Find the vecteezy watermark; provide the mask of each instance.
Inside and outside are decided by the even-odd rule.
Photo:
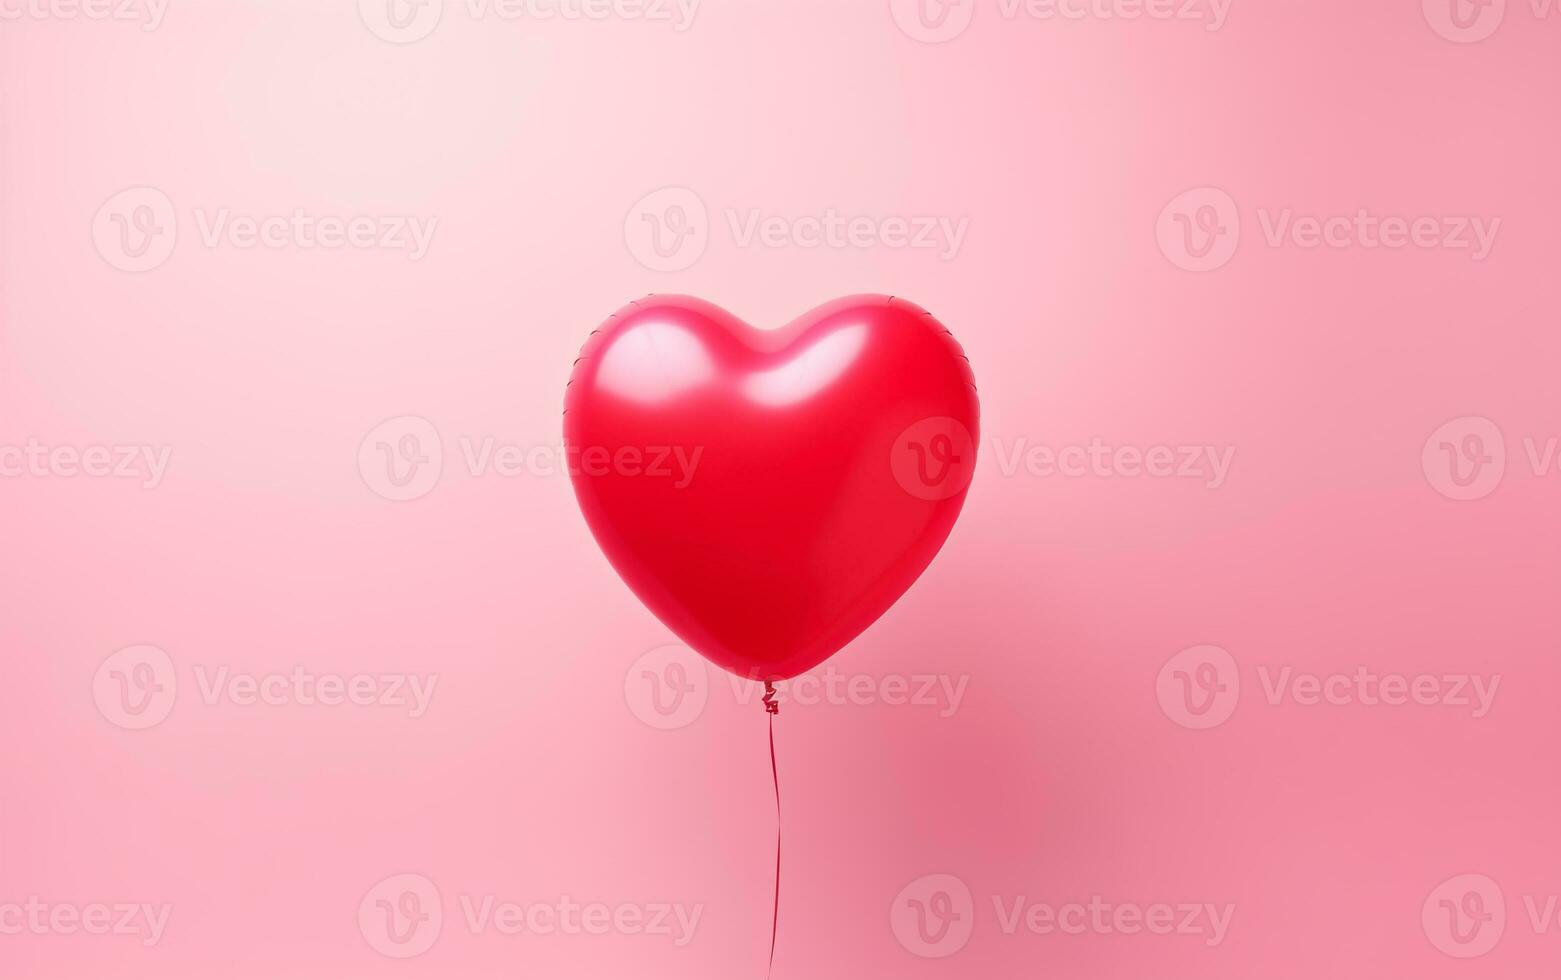
[[[1446,40],[1462,44],[1474,43],[1488,39],[1502,27],[1507,14],[1508,0],[1422,0],[1422,8],[1426,21],[1435,32]],[[1551,17],[1561,15],[1561,3],[1556,0],[1528,0],[1527,6],[1535,20],[1548,21]]]
[[[594,477],[620,476],[667,481],[674,490],[686,489],[693,481],[704,451],[702,446],[689,447],[664,445],[566,447],[562,445],[499,445],[493,437],[478,439],[464,435],[459,441],[462,457],[472,478],[481,478],[492,475],[504,478],[536,477],[547,478],[564,475]]]
[[[177,674],[170,656],[164,651],[151,645],[137,645],[122,649],[107,658],[96,671],[93,683],[93,697],[100,713],[112,723],[122,728],[136,730],[150,728],[167,719],[177,699]]]
[[[238,708],[302,706],[312,708],[382,708],[404,713],[413,720],[426,715],[440,678],[437,674],[319,672],[298,665],[287,670],[262,673],[237,671],[228,665],[195,664],[191,671],[200,703],[211,708],[223,703]],[[167,719],[177,701],[180,685],[178,672],[170,655],[151,645],[137,645],[117,651],[102,663],[93,678],[93,698],[100,713],[110,722],[125,729],[138,730],[152,727]]]
[[[736,248],[921,251],[930,253],[945,261],[956,259],[968,233],[969,218],[930,214],[878,215],[844,213],[830,206],[814,214],[788,215],[766,213],[762,208],[723,208],[724,227]],[[685,187],[664,187],[646,194],[628,210],[623,229],[627,251],[646,268],[659,272],[680,272],[693,266],[704,255],[714,231],[707,206],[698,194]]]
[[[1172,263],[1185,270],[1195,272],[1213,271],[1227,264],[1235,254],[1240,238],[1242,217],[1234,200],[1225,191],[1212,187],[1200,187],[1183,192],[1163,207],[1156,224],[1156,237],[1161,251]]]
[[[556,444],[524,445],[501,442],[493,436],[459,436],[457,457],[469,478],[555,478],[565,476],[603,477],[616,476],[665,481],[672,489],[684,490],[694,481],[705,447],[672,445],[567,447]],[[440,483],[445,467],[444,443],[435,425],[419,416],[403,416],[380,423],[365,436],[358,449],[358,468],[363,481],[375,493],[390,501],[408,501],[424,497]]]
[[[1111,21],[1118,22],[1152,21],[1201,24],[1208,32],[1223,28],[1233,0],[995,0],[991,8],[1005,21],[1027,20],[1041,22]],[[977,0],[889,0],[891,15],[902,32],[914,40],[926,43],[941,43],[959,37],[970,25],[976,13]]]
[[[540,900],[522,901],[504,899],[491,893],[477,894],[462,893],[456,899],[461,921],[470,935],[529,936],[626,936],[665,939],[680,949],[693,940],[705,907],[700,903],[578,901],[567,895]],[[444,903],[437,885],[425,875],[407,873],[390,876],[372,887],[358,904],[359,931],[372,949],[389,958],[404,959],[424,954],[440,939],[444,923]]]
[[[195,207],[190,216],[200,244],[207,249],[261,250],[342,250],[404,252],[410,261],[419,261],[429,253],[439,218],[402,215],[320,215],[295,207],[288,214],[236,214],[232,209]],[[113,195],[98,209],[92,224],[92,237],[98,253],[111,267],[127,272],[148,272],[162,265],[172,256],[179,238],[180,219],[177,208],[165,192],[153,187],[133,187]]]
[[[1000,930],[1008,936],[1021,929],[1036,935],[1136,935],[1198,937],[1209,947],[1219,946],[1225,939],[1235,911],[1235,903],[1189,902],[1156,902],[1145,904],[1132,901],[1118,902],[1094,894],[1088,900],[1057,903],[1034,901],[1020,894],[1006,903],[996,895],[992,899]]]
[[[1476,720],[1490,713],[1502,679],[1500,674],[1376,672],[1364,665],[1347,672],[1317,673],[1296,670],[1293,666],[1258,665],[1255,672],[1264,701],[1273,708],[1287,703],[1303,707],[1452,708],[1467,712]],[[1222,647],[1202,645],[1183,650],[1165,662],[1156,679],[1156,697],[1164,714],[1179,725],[1192,729],[1214,728],[1229,719],[1237,706],[1243,685],[1236,659]]]
[[[1219,490],[1230,477],[1237,447],[1205,443],[1136,445],[1111,443],[1097,436],[1084,443],[1045,444],[1025,438],[992,437],[990,441],[992,458],[1002,478],[1025,476],[1040,479],[1142,479],[1199,481],[1207,490]],[[890,467],[901,487],[920,499],[939,500],[954,496],[970,485],[977,463],[977,453],[968,429],[956,419],[934,416],[907,427],[891,446]]]
[[[172,905],[165,903],[128,902],[50,903],[34,895],[21,902],[0,902],[0,936],[58,936],[135,937],[146,947],[156,946],[164,936],[172,911]]]
[[[1044,901],[1022,895],[990,895],[993,919],[1001,935],[1012,936],[1022,931],[1036,936],[1062,936],[1107,935],[1196,938],[1211,947],[1220,945],[1227,936],[1235,911],[1234,903],[1167,901],[1159,902],[1115,901],[1098,894],[1080,900]],[[970,940],[977,918],[977,905],[967,884],[955,875],[943,873],[924,876],[909,883],[895,896],[890,908],[890,928],[904,949],[920,958],[944,958],[959,952]]]
[[[967,694],[970,676],[927,673],[876,675],[844,673],[830,663],[814,671],[789,680],[775,682],[777,704],[803,707],[826,706],[865,707],[877,705],[928,710],[946,719],[959,711]],[[624,676],[625,702],[632,714],[646,725],[661,730],[676,730],[690,725],[701,716],[710,698],[711,672],[703,658],[683,644],[665,644],[643,653],[630,664]],[[745,706],[762,700],[763,684],[724,672],[734,702]]]
[[[501,900],[491,893],[478,896],[462,895],[459,899],[465,924],[472,935],[491,933],[510,937],[522,935],[605,936],[610,935],[664,937],[680,949],[693,940],[704,909],[703,903],[627,902],[576,901],[567,895],[542,901]]]
[[[938,873],[920,877],[907,884],[895,897],[890,906],[890,927],[896,938],[907,951],[919,957],[931,959],[949,957],[964,948],[974,931],[975,903],[968,885],[953,874]]]
[[[426,419],[415,416],[403,416],[387,420],[370,431],[360,444],[357,457],[360,476],[371,490],[389,501],[408,501],[424,497],[436,487],[443,473],[443,444],[437,429]]]
[[[647,268],[659,272],[676,272],[692,267],[704,254],[710,240],[710,223],[707,209],[701,197],[692,190],[681,187],[665,187],[645,195],[626,214],[623,230],[625,243],[631,255]]]
[[[968,691],[970,676],[927,673],[872,675],[843,673],[830,663],[814,671],[789,680],[775,682],[777,704],[809,707],[821,705],[866,707],[877,705],[926,709],[940,718],[949,718],[958,712]],[[735,701],[742,706],[762,701],[763,684],[727,674]]]
[[[673,730],[685,727],[700,717],[709,699],[710,683],[709,672],[703,659],[690,649],[680,644],[664,644],[647,651],[630,664],[624,675],[625,703],[633,715],[648,726],[661,730]]]
[[[1427,22],[1436,33],[1448,40],[1460,43],[1471,43],[1489,38],[1500,27],[1505,16],[1506,0],[1422,0],[1422,9]]]
[[[361,935],[372,949],[386,957],[404,959],[420,956],[432,947],[441,934],[443,922],[443,905],[439,890],[429,878],[420,874],[404,873],[391,876],[379,882],[364,895],[358,908],[358,922]]]
[[[1291,247],[1303,250],[1417,250],[1467,252],[1474,261],[1483,261],[1493,252],[1503,218],[1474,215],[1412,215],[1382,214],[1363,207],[1351,213],[1314,214],[1297,212],[1292,208],[1256,208],[1256,217],[1265,244],[1272,249]],[[1225,266],[1235,255],[1242,237],[1243,221],[1239,206],[1228,193],[1217,187],[1198,187],[1179,194],[1162,209],[1154,230],[1162,255],[1179,268],[1193,272],[1209,272]]]
[[[129,445],[49,446],[32,437],[24,445],[0,444],[0,479],[82,478],[138,481],[141,488],[151,490],[160,486],[168,470],[172,455],[172,446]]]
[[[1495,493],[1509,473],[1506,439],[1498,425],[1481,415],[1465,415],[1442,424],[1427,439],[1421,449],[1421,468],[1429,485],[1444,497],[1455,501],[1477,501]],[[1561,440],[1555,435],[1524,435],[1522,458],[1535,478],[1561,477]]]
[[[1156,693],[1159,704],[1167,717],[1186,728],[1199,729],[1212,728],[1224,723],[1235,710],[1240,697],[1240,675],[1233,657],[1224,649],[1211,645],[1200,645],[1183,650],[1166,662],[1157,676]]]
[[[1503,888],[1492,878],[1484,874],[1466,873],[1453,876],[1437,885],[1422,904],[1422,925],[1427,938],[1436,949],[1449,956],[1462,959],[1480,957],[1492,951],[1506,933],[1509,917]],[[1561,932],[1561,896],[1552,891],[1548,893],[1525,892],[1520,896],[1524,912],[1523,920],[1513,917],[1514,922],[1525,921],[1536,935],[1553,936]]]
[[[1257,673],[1266,702],[1274,706],[1287,702],[1302,706],[1387,706],[1450,707],[1469,711],[1472,718],[1482,718],[1490,713],[1502,676],[1460,673],[1432,674],[1379,673],[1366,666],[1356,667],[1353,671],[1322,674],[1295,671],[1290,665],[1275,669],[1260,664]]]
[[[693,25],[701,0],[468,0],[458,3],[451,1],[450,8],[464,12],[471,21],[521,22],[628,20],[670,24],[675,32],[682,33]],[[379,39],[398,44],[412,43],[428,37],[441,23],[447,0],[358,0],[359,13],[364,25]]]
[[[1505,440],[1499,428],[1487,418],[1468,416],[1447,422],[1430,435],[1422,449],[1422,469],[1430,485],[1446,498],[1462,501],[1478,500],[1489,495],[1500,485],[1506,470]],[[1554,441],[1549,450],[1554,455]]]
[[[968,428],[956,418],[937,416],[920,420],[903,430],[892,445],[890,453],[890,469],[896,480],[906,492],[919,499],[931,501],[948,499],[965,490],[973,479],[977,458],[976,448]]]
[[[1429,484],[1441,495],[1455,501],[1474,501],[1489,496],[1501,486],[1509,471],[1509,459],[1505,437],[1496,422],[1481,416],[1465,416],[1445,423],[1435,430],[1422,447],[1422,469]],[[1561,476],[1561,437],[1526,435],[1521,440],[1523,451],[1521,458],[1534,478]]]
[[[156,31],[162,23],[171,0],[0,0],[0,22],[31,21],[83,21],[139,24],[144,32]]]
[[[406,713],[408,718],[418,719],[426,715],[440,678],[439,674],[317,672],[297,665],[284,671],[256,673],[233,670],[229,665],[194,665],[193,672],[201,702],[209,707],[224,704],[242,708],[295,706],[329,708],[339,707],[386,708]]]
[[[1039,21],[1152,21],[1201,24],[1207,32],[1219,31],[1226,23],[1233,0],[996,0],[1000,15],[1008,21],[1023,17]]]
[[[1198,480],[1206,489],[1217,490],[1224,485],[1230,473],[1236,450],[1235,446],[1204,444],[1135,446],[1131,445],[1112,445],[1097,437],[1087,443],[1056,446],[1030,443],[1026,438],[1015,439],[1006,447],[1001,439],[994,438],[992,443],[999,470],[1004,477],[1013,477],[1022,472],[1036,478],[1101,478]]]
[[[126,272],[144,272],[161,266],[173,253],[178,237],[178,218],[173,202],[160,189],[149,187],[132,187],[113,195],[99,209],[93,219],[92,234],[95,246],[101,257],[113,267]]]
[[[957,257],[969,227],[969,218],[938,215],[875,216],[865,215],[844,215],[830,207],[818,214],[794,216],[766,214],[756,207],[743,210],[728,208],[723,211],[733,242],[739,248],[861,249],[918,250],[934,251],[940,259],[947,261]]]
[[[891,15],[897,26],[909,38],[924,43],[942,43],[958,37],[971,25],[975,14],[976,0],[889,0]]]
[[[1443,881],[1426,898],[1422,907],[1422,927],[1431,944],[1444,954],[1457,958],[1474,958],[1489,952],[1501,939],[1506,923],[1505,897],[1497,883],[1487,876],[1478,874],[1461,874]]]

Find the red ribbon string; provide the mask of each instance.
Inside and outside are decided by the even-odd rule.
[[[775,688],[772,682],[766,681],[763,703],[769,718],[769,746],[776,803],[777,823],[775,885],[772,909],[772,935],[767,978],[772,975],[778,925],[778,912],[780,885],[781,853],[780,800],[774,738],[774,718],[778,713]]]

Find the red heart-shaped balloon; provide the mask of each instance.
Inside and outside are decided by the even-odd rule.
[[[919,576],[945,541],[961,509],[975,464],[979,407],[969,363],[947,329],[915,305],[892,297],[858,296],[832,302],[777,330],[757,330],[710,304],[689,297],[653,296],[622,309],[592,335],[576,363],[566,395],[565,440],[575,489],[587,522],[613,567],[648,608],[685,642],[721,667],[752,680],[773,681],[794,677],[827,659],[885,612]]]

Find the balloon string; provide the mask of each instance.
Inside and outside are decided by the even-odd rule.
[[[774,719],[778,712],[775,689],[772,682],[766,681],[763,703],[769,718],[769,744],[772,775],[776,802],[777,824],[775,882],[772,910],[772,934],[767,978],[773,975],[773,965],[778,929],[778,911],[780,887],[781,855],[780,799],[774,737]]]

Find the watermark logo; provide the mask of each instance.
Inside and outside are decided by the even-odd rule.
[[[1259,664],[1254,672],[1265,704],[1274,708],[1288,703],[1297,707],[1448,708],[1467,710],[1474,720],[1490,714],[1503,677],[1498,674],[1447,673],[1443,674],[1379,672],[1361,665],[1352,670],[1323,673],[1296,670],[1293,666]],[[1163,712],[1180,726],[1193,729],[1213,728],[1229,719],[1240,699],[1242,686],[1240,672],[1234,657],[1223,648],[1206,645],[1184,649],[1165,664],[1157,677],[1156,694]]]
[[[342,674],[316,672],[297,665],[290,670],[257,674],[233,670],[227,665],[216,666],[196,665],[193,671],[201,701],[210,708],[224,702],[239,708],[296,706],[333,708],[347,706],[362,708],[386,708],[406,711],[408,717],[416,721],[427,713],[440,679],[439,674],[371,673]]]
[[[567,895],[541,901],[509,901],[492,894],[462,894],[454,899],[461,916],[451,922],[463,922],[469,935],[529,936],[630,936],[669,937],[675,947],[684,947],[693,940],[705,906],[698,904],[659,902],[623,902],[577,901]],[[440,940],[444,923],[444,907],[440,890],[427,875],[396,874],[376,884],[361,900],[358,911],[359,931],[371,949],[391,959],[408,959],[425,954]]]
[[[173,253],[178,237],[178,218],[172,201],[165,193],[154,187],[134,187],[119,192],[104,202],[94,217],[92,227],[93,241],[100,256],[112,267],[124,272],[139,273],[153,270],[165,263]]]
[[[939,718],[950,718],[959,711],[968,691],[970,676],[928,673],[872,675],[843,673],[831,663],[797,677],[775,682],[775,703],[780,706],[795,705],[805,708],[823,705],[832,706],[863,707],[875,706],[920,708],[935,711]],[[729,675],[734,700],[740,705],[749,705],[763,700],[763,686],[757,681]]]
[[[1341,707],[1358,705],[1368,707],[1449,707],[1469,710],[1472,718],[1479,719],[1489,715],[1500,686],[1502,676],[1460,673],[1407,675],[1399,673],[1378,673],[1363,665],[1353,671],[1324,674],[1296,671],[1292,666],[1283,666],[1275,670],[1266,665],[1259,665],[1257,673],[1267,703],[1275,707],[1287,701],[1302,707],[1326,705]]]
[[[709,243],[710,227],[706,205],[697,193],[685,187],[666,187],[643,196],[629,211],[624,220],[624,238],[630,254],[645,267],[655,272],[678,272],[692,267],[703,255]]]
[[[624,678],[625,701],[633,715],[646,725],[661,730],[671,730],[685,727],[700,717],[709,699],[709,672],[703,658],[687,647],[679,644],[668,644],[647,651],[631,664]]]
[[[358,910],[358,921],[361,934],[370,947],[383,956],[396,959],[413,958],[426,953],[439,938],[443,923],[442,900],[438,889],[431,880],[420,874],[406,873],[390,876],[377,884],[363,897]]]
[[[777,706],[862,708],[873,706],[919,709],[935,712],[939,718],[950,718],[960,710],[968,692],[970,676],[927,673],[873,675],[843,672],[830,663],[800,676],[774,682]],[[647,725],[662,731],[684,728],[700,717],[708,702],[712,686],[711,673],[704,659],[685,645],[669,644],[647,651],[630,665],[624,677],[625,701],[633,715]],[[764,698],[764,686],[760,681],[723,672],[716,673],[728,681],[733,702],[741,707],[760,703]]]
[[[1505,893],[1495,880],[1485,875],[1472,873],[1455,876],[1437,885],[1422,905],[1422,926],[1427,937],[1436,949],[1448,956],[1461,959],[1480,957],[1492,951],[1504,936],[1508,921]],[[1525,915],[1514,919],[1518,924],[1525,920],[1536,936],[1552,937],[1561,931],[1561,895],[1528,891],[1520,894]]]
[[[1139,21],[1201,23],[1206,31],[1219,31],[1226,23],[1233,0],[995,0],[995,12],[1003,21],[1068,22],[1092,21],[1125,22]],[[900,30],[912,39],[925,43],[939,43],[955,39],[967,29],[974,15],[975,0],[890,0],[891,13]]]
[[[1435,430],[1422,447],[1422,470],[1430,486],[1444,497],[1457,501],[1475,501],[1490,496],[1515,474],[1521,478],[1526,474],[1521,463],[1527,463],[1527,475],[1543,479],[1561,477],[1561,435],[1525,434],[1519,439],[1522,453],[1510,453],[1502,429],[1493,421],[1483,416],[1466,416],[1449,421]]]
[[[1483,417],[1468,416],[1449,421],[1433,432],[1424,445],[1422,453],[1422,469],[1429,483],[1437,492],[1452,500],[1469,501],[1481,499],[1493,493],[1502,482],[1506,468],[1506,452],[1504,436],[1494,422]]]
[[[200,702],[210,708],[224,703],[239,708],[271,707],[382,708],[403,711],[414,720],[426,715],[440,679],[439,674],[371,673],[344,674],[314,671],[301,666],[262,674],[234,670],[230,666],[198,664],[193,667],[193,680]],[[168,654],[155,646],[131,646],[112,655],[98,668],[93,681],[93,697],[101,714],[112,723],[127,729],[148,729],[166,720],[178,698],[180,686],[177,668]]]
[[[1224,723],[1233,714],[1240,697],[1240,677],[1235,660],[1226,649],[1211,645],[1199,645],[1182,651],[1171,658],[1160,670],[1156,686],[1157,697],[1162,711],[1174,722],[1188,729],[1209,729]]]
[[[396,44],[412,43],[428,37],[439,24],[443,13],[444,0],[358,0],[360,18],[371,33],[383,40]]]
[[[931,417],[919,421],[906,428],[893,443],[890,454],[890,466],[895,479],[906,492],[922,500],[935,501],[950,498],[965,490],[973,478],[976,462],[976,448],[969,431],[960,421],[950,417]]]
[[[922,43],[942,43],[958,37],[970,26],[974,16],[975,0],[889,0],[891,15],[899,28],[907,37]]]
[[[968,233],[969,219],[927,214],[881,216],[843,213],[832,207],[815,214],[790,215],[768,214],[759,208],[729,208],[722,209],[723,224],[734,248],[752,248],[817,250],[876,249],[931,252],[944,262],[956,258]],[[631,256],[653,272],[678,272],[692,267],[705,254],[716,229],[705,201],[686,187],[667,187],[650,192],[633,205],[624,220],[624,241]]]
[[[1443,38],[1456,43],[1472,43],[1484,40],[1496,32],[1504,20],[1507,0],[1422,0],[1423,15],[1433,30]]]
[[[525,935],[548,936],[642,936],[670,938],[674,947],[683,948],[693,940],[704,909],[703,904],[655,902],[622,902],[611,904],[598,901],[579,902],[566,895],[553,900],[521,902],[502,900],[491,894],[479,896],[462,895],[459,900],[467,928],[473,936],[490,932],[507,937]]]
[[[1087,901],[1061,902],[1035,901],[1024,895],[1014,896],[1010,902],[993,895],[993,904],[1000,931],[1006,935],[1014,935],[1021,929],[1039,936],[1124,935],[1200,937],[1208,947],[1220,946],[1228,932],[1235,910],[1235,903],[1191,902],[1157,902],[1146,904],[1130,901],[1112,901],[1096,893]]]
[[[0,0],[0,22],[28,20],[37,21],[86,21],[124,23],[139,23],[144,33],[157,30],[166,15],[170,0]]]
[[[166,903],[48,903],[33,895],[24,902],[0,902],[0,936],[34,935],[43,936],[136,937],[145,948],[157,945],[164,936],[173,907]]]
[[[725,208],[723,214],[734,245],[739,248],[861,250],[876,249],[931,252],[943,261],[951,261],[958,256],[969,229],[969,218],[927,214],[878,216],[862,214],[844,214],[834,208],[826,208],[820,214],[788,215],[766,214],[760,209]]]
[[[173,451],[170,446],[129,445],[49,446],[31,437],[25,445],[0,445],[0,479],[88,478],[89,479],[138,480],[142,489],[153,490],[160,486],[168,471]]]
[[[318,215],[297,207],[287,214],[243,215],[225,207],[213,209],[198,207],[191,213],[199,244],[206,249],[266,250],[339,250],[404,252],[412,262],[426,257],[438,226],[438,218],[401,215]],[[180,219],[177,209],[166,193],[154,187],[135,187],[119,192],[103,204],[93,218],[92,237],[98,252],[109,265],[124,272],[147,272],[162,266],[173,253],[179,238]]]
[[[1233,0],[998,0],[999,11],[1005,20],[1012,20],[1021,16],[1040,21],[1141,21],[1203,23],[1208,32],[1219,31],[1226,23]]]
[[[1177,267],[1192,272],[1208,272],[1221,268],[1234,257],[1240,240],[1241,218],[1235,201],[1228,193],[1216,187],[1201,187],[1186,191],[1171,200],[1162,210],[1156,224],[1156,237],[1163,255]]]
[[[1422,0],[1422,7],[1426,20],[1434,32],[1446,40],[1461,44],[1478,43],[1491,37],[1503,26],[1508,10],[1508,0]],[[1561,12],[1561,3],[1556,0],[1528,0],[1527,7],[1535,21],[1548,21]],[[1514,9],[1521,9],[1523,5],[1514,4]]]
[[[443,445],[437,429],[426,419],[415,416],[404,416],[385,421],[369,432],[360,445],[358,453],[359,472],[366,485],[384,499],[399,502],[411,501],[425,496],[437,486],[443,471]]]
[[[177,675],[171,657],[164,651],[151,645],[138,645],[121,649],[107,658],[98,668],[93,681],[93,697],[101,716],[119,727],[131,730],[144,730],[158,725],[169,716],[177,699]]]
[[[1502,937],[1507,922],[1503,891],[1494,880],[1482,874],[1461,874],[1448,879],[1436,887],[1425,900],[1422,909],[1422,926],[1432,945],[1446,955],[1457,958],[1475,958],[1490,952]]]
[[[1096,436],[1088,444],[1046,445],[1020,438],[1005,447],[1001,439],[993,438],[992,444],[999,471],[1006,478],[1014,477],[1022,471],[1030,477],[1076,479],[1097,478],[1198,480],[1209,490],[1219,490],[1229,477],[1237,448],[1231,445],[1197,444],[1136,446],[1110,444]]]
[[[620,20],[671,24],[674,32],[683,33],[692,26],[701,0],[464,0],[450,5],[475,23],[491,21],[510,22],[593,21]],[[426,39],[440,25],[446,0],[358,0],[360,19],[372,34],[390,43],[407,44]]]
[[[567,446],[560,444],[526,445],[502,442],[492,436],[476,437],[464,434],[456,440],[458,451],[449,458],[472,479],[501,478],[629,478],[663,482],[674,490],[682,491],[694,483],[705,448],[667,445]],[[441,482],[446,467],[443,441],[434,425],[420,416],[402,416],[377,425],[359,445],[357,461],[361,478],[372,491],[386,500],[403,501],[425,497]]]
[[[1407,248],[1469,253],[1474,262],[1485,261],[1492,252],[1502,224],[1502,218],[1473,215],[1381,215],[1362,207],[1353,214],[1298,214],[1291,208],[1272,209],[1259,207],[1257,214],[1266,244],[1275,249],[1290,246],[1305,250],[1328,249],[1402,250]]]
[[[1482,262],[1492,254],[1503,222],[1500,216],[1419,214],[1415,215],[1384,214],[1360,207],[1352,213],[1298,213],[1295,209],[1259,207],[1255,212],[1263,243],[1270,249],[1398,251],[1409,249],[1467,253],[1473,261]],[[1211,272],[1224,266],[1235,256],[1242,238],[1242,212],[1233,198],[1221,188],[1203,187],[1184,192],[1167,204],[1156,221],[1156,237],[1162,254],[1176,266],[1190,272]]]
[[[464,436],[461,441],[462,455],[473,478],[481,478],[491,473],[508,479],[524,475],[550,478],[567,472],[570,476],[591,478],[622,477],[663,481],[676,490],[686,489],[694,479],[705,448],[664,445],[632,446],[534,446],[530,447],[504,446],[495,450],[492,440],[475,441]]]
[[[228,208],[208,209],[199,206],[192,213],[201,244],[208,249],[227,247],[242,251],[268,249],[384,251],[405,253],[410,261],[419,261],[428,254],[438,225],[438,218],[412,215],[317,215],[295,207],[289,214],[239,215]]]
[[[890,908],[890,927],[903,948],[917,957],[932,959],[948,957],[964,948],[973,933],[975,916],[974,902],[969,887],[956,875],[939,873],[923,876],[907,884],[896,896]]]
[[[999,934],[1012,937],[1022,931],[1037,936],[1112,936],[1192,937],[1211,947],[1220,946],[1228,934],[1236,909],[1234,903],[1117,901],[1095,893],[1086,900],[1052,902],[1021,895],[990,895],[992,912]],[[938,959],[955,954],[969,942],[978,912],[969,889],[957,876],[936,873],[917,879],[902,889],[890,908],[891,927],[903,947],[916,956]]]

